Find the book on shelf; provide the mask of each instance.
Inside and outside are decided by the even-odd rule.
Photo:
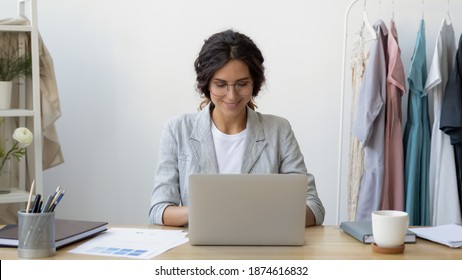
[[[55,219],[55,244],[57,249],[78,241],[88,238],[107,230],[107,222],[87,221],[63,219]],[[18,247],[18,224],[9,224],[0,229],[0,246],[7,247]]]
[[[372,221],[345,221],[340,224],[340,228],[345,232],[361,242],[367,244],[373,243],[374,241],[372,230]],[[405,243],[416,243],[416,235],[413,231],[408,230],[405,237]]]
[[[441,225],[430,227],[423,227],[411,228],[410,230],[414,232],[418,237],[442,244],[452,248],[458,248],[462,247],[462,226],[459,224],[444,224],[446,225]]]

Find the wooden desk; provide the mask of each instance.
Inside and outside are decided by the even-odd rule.
[[[305,229],[305,246],[192,246],[188,243],[179,246],[156,257],[154,259],[214,260],[243,260],[247,259],[252,260],[278,259],[283,260],[311,259],[318,260],[342,260],[346,259],[355,260],[366,260],[371,259],[384,260],[399,260],[403,259],[422,260],[434,260],[438,259],[447,260],[462,260],[462,249],[454,249],[418,238],[416,244],[406,244],[405,252],[402,254],[381,254],[372,252],[371,245],[363,244],[342,231],[336,226],[318,226]],[[67,252],[82,243],[77,243],[57,250],[56,256],[47,259],[85,260],[90,259],[105,259],[98,256],[73,254]],[[0,248],[0,260],[17,259],[17,250],[14,248]],[[132,226],[137,228],[168,229],[179,229],[177,228],[147,225],[143,226]]]

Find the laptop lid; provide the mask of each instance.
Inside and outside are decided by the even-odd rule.
[[[193,245],[304,245],[306,205],[307,175],[301,174],[194,174],[190,176],[189,201],[189,242]]]

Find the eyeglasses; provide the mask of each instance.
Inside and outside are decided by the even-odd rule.
[[[252,94],[253,86],[253,84],[249,81],[242,81],[232,84],[230,84],[222,82],[215,82],[211,83],[210,88],[211,93],[216,96],[221,97],[225,96],[226,95],[228,91],[230,86],[234,87],[234,91],[238,94],[242,96],[246,96]]]

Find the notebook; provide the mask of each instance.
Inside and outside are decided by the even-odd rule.
[[[345,221],[340,223],[340,229],[363,243],[369,244],[374,242],[372,231],[372,221]],[[405,237],[405,243],[416,243],[416,234],[409,230],[408,230]]]
[[[63,247],[80,240],[85,239],[107,230],[107,222],[83,221],[78,220],[56,219],[55,222],[55,244],[57,249]],[[0,229],[0,247],[4,246],[9,247],[18,247],[18,228],[17,224],[10,224]]]
[[[190,244],[195,245],[304,245],[306,205],[307,175],[301,174],[194,174],[189,177],[189,216],[188,235]]]

